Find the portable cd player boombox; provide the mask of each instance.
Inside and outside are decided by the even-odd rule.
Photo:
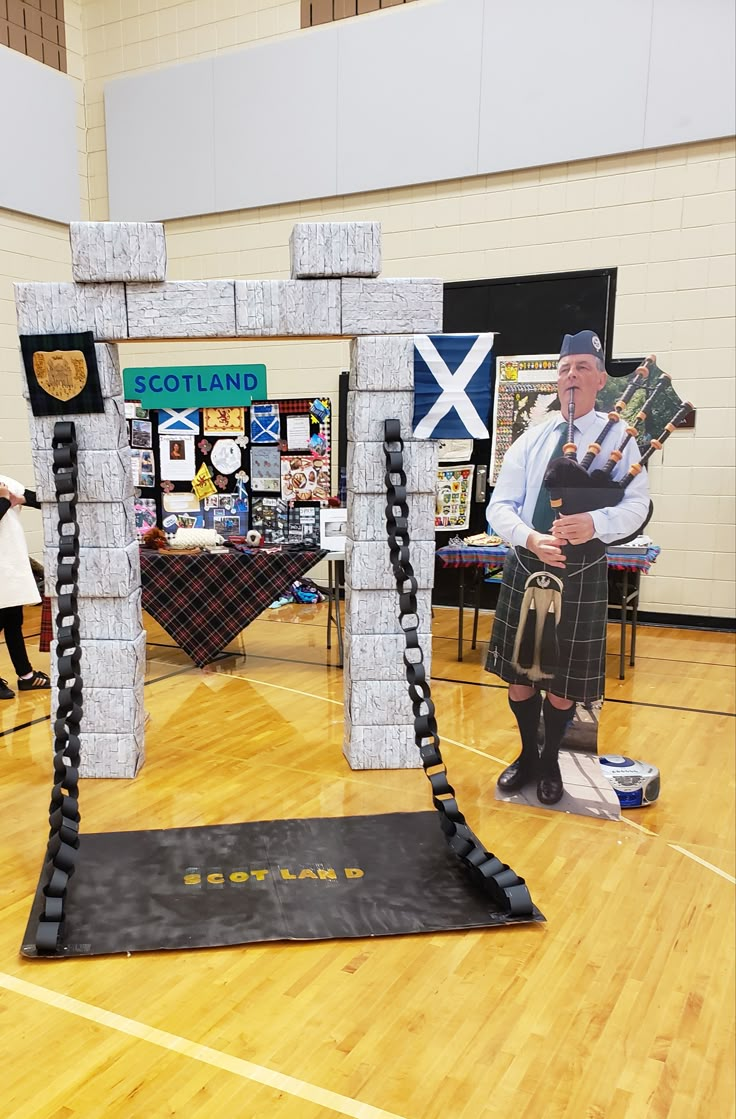
[[[601,768],[613,787],[622,808],[632,808],[650,805],[658,799],[660,788],[660,773],[656,767],[647,763],[619,755],[600,755]]]

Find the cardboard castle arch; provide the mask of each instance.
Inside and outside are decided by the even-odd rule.
[[[120,341],[352,338],[347,423],[348,441],[344,754],[353,769],[420,767],[402,659],[404,640],[397,618],[396,591],[385,538],[383,432],[385,418],[399,417],[404,438],[413,562],[418,582],[419,641],[428,668],[431,656],[430,615],[434,560],[436,440],[412,438],[413,392],[413,335],[442,331],[443,286],[440,279],[380,279],[380,225],[372,222],[297,224],[291,236],[291,280],[166,281],[166,237],[161,223],[73,223],[70,228],[74,282],[15,284],[19,336],[92,331],[105,409],[78,422],[80,559],[78,580],[82,673],[85,683],[82,776],[133,778],[144,759],[143,691],[146,642],[141,620],[140,568],[133,512],[133,489],[118,352]],[[55,422],[75,415],[36,416],[28,407],[37,491],[42,505],[47,592],[51,594],[58,537],[51,443]]]

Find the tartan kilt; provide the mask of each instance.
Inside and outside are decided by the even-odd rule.
[[[571,559],[566,551],[566,570],[551,569],[563,582],[560,623],[557,632],[560,656],[558,667],[553,678],[534,683],[512,666],[513,649],[519,622],[525,583],[530,573],[545,570],[545,564],[526,548],[509,551],[506,559],[485,669],[509,683],[535,686],[559,696],[579,701],[600,699],[604,694],[608,586],[605,550],[598,558],[586,557]]]
[[[50,598],[43,595],[39,640],[39,651],[47,653],[50,649],[50,645],[53,638],[53,624]]]

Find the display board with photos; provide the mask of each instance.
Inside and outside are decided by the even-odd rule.
[[[495,485],[505,453],[514,441],[527,430],[544,421],[559,405],[557,394],[557,371],[558,355],[526,355],[497,358],[491,453],[491,471],[490,484]]]
[[[289,507],[307,502],[318,504],[330,498],[331,404],[325,397],[254,402],[248,407],[230,406],[219,408],[143,409],[137,401],[125,402],[135,495],[136,528],[140,539],[149,528],[157,526],[172,534],[179,527],[211,527],[225,538],[244,535],[251,526],[260,530],[266,542],[284,542],[307,534]]]

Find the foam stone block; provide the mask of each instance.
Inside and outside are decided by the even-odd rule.
[[[399,725],[380,725],[370,726],[356,725],[346,719],[343,751],[352,770],[372,770],[421,768],[421,759],[414,739],[413,728],[405,724]]]
[[[350,390],[363,390],[371,392],[413,391],[414,383],[413,359],[414,355],[414,335],[368,335],[352,339],[351,345],[349,385]]]
[[[347,534],[353,541],[383,541],[388,547],[385,511],[385,503],[379,495],[367,494],[358,494],[348,491],[347,498]],[[434,494],[426,494],[412,494],[408,501],[409,512],[408,525],[410,540],[410,551],[415,540],[435,540],[435,521],[436,499]]]
[[[107,734],[83,729],[80,735],[81,749],[80,776],[84,778],[134,778],[144,763],[145,757],[143,733],[124,732]]]
[[[392,725],[406,725],[413,728],[413,717],[412,705],[405,681],[395,680],[356,680],[349,678],[346,684],[346,714],[353,725],[371,726]]]
[[[125,598],[140,586],[140,549],[135,541],[125,548],[79,547],[79,567],[77,579],[78,593],[86,598]],[[56,590],[57,574],[56,548],[50,548],[45,551],[45,589],[47,596]]]
[[[112,341],[126,338],[128,333],[125,290],[123,283],[88,284],[68,283],[21,283],[14,284],[19,335],[92,331],[96,341]]]
[[[88,689],[105,688],[114,688],[119,684],[133,689],[142,688],[145,674],[146,650],[146,634],[142,631],[137,638],[131,641],[115,640],[91,640],[81,641],[80,673],[83,680],[84,695]],[[56,642],[52,641],[50,651],[50,662],[53,670],[56,664]]]
[[[170,281],[163,283],[126,284],[129,338],[134,339],[155,338],[234,337],[235,331],[234,280],[209,280],[205,281]]]
[[[392,634],[373,635],[360,635],[352,633],[346,634],[345,645],[345,652],[350,664],[350,678],[353,683],[369,680],[384,680],[401,681],[406,688],[406,670],[403,660],[406,644],[404,637]],[[431,633],[419,633],[418,638],[423,657],[423,662],[428,676],[431,668],[432,642]],[[416,651],[412,651],[411,661],[418,662]]]
[[[83,715],[80,727],[81,732],[112,734],[127,732],[134,734],[138,740],[142,740],[145,716],[143,702],[143,690],[142,686],[135,688],[83,688]],[[55,712],[58,705],[58,688],[52,684],[51,695],[51,711]]]
[[[412,334],[441,332],[443,315],[443,285],[440,279],[366,279],[348,278],[340,281],[342,288],[342,335]]]
[[[166,272],[166,246],[164,228],[161,223],[121,222],[73,222],[70,226],[70,235],[73,279],[81,283],[97,283],[113,281],[139,282],[144,281],[164,281]]]
[[[78,451],[78,501],[83,502],[108,502],[123,501],[133,496],[134,491],[130,463],[130,453],[127,446],[116,450],[106,451]],[[42,502],[56,502],[56,495],[53,472],[53,451],[37,451],[34,455],[34,467],[37,497]]]
[[[399,599],[394,585],[393,590],[360,590],[346,586],[345,597],[345,633],[356,635],[374,635],[378,634],[401,635],[402,630],[399,624]],[[431,629],[431,590],[417,590],[417,608],[416,623],[420,633],[429,633]]]
[[[347,441],[347,492],[385,495],[385,460],[382,442],[368,441]],[[404,450],[404,460],[408,494],[412,496],[421,493],[437,493],[437,466],[438,446],[435,440],[406,442]]]
[[[346,542],[345,559],[345,572],[346,584],[357,590],[378,590],[396,589],[396,584],[389,560],[388,544],[369,542],[354,542],[348,538]],[[431,589],[434,581],[434,570],[435,550],[434,541],[419,541],[410,548],[411,563],[420,589]]]
[[[348,222],[344,223],[299,223],[294,226],[290,239],[291,278],[348,277],[376,277],[381,270],[381,231],[379,222]]]
[[[92,450],[107,451],[127,447],[128,438],[123,399],[121,397],[104,399],[104,412],[81,415],[70,412],[63,417],[76,421],[76,436],[78,448],[82,450]],[[33,450],[51,450],[54,428],[60,416],[39,416],[29,415],[31,444]]]
[[[361,390],[348,392],[346,416],[347,439],[354,442],[367,441],[383,441],[385,420],[393,418],[400,420],[402,438],[407,442],[412,440],[412,427],[414,404],[413,392],[407,391],[373,392]]]
[[[112,640],[132,641],[138,639],[142,631],[141,605],[142,593],[139,589],[122,598],[89,598],[79,595],[78,600],[78,614],[80,634],[80,641],[93,640],[107,641]],[[55,629],[58,610],[58,598],[51,596],[52,617]]]
[[[76,509],[80,546],[90,548],[124,548],[136,542],[135,516],[132,502],[84,503],[79,502]],[[56,504],[43,502],[42,507],[42,517],[44,544],[47,549],[53,550],[58,548],[58,517]],[[64,535],[72,535],[65,531]]]
[[[238,280],[235,285],[237,335],[241,337],[250,336],[339,336],[341,328],[340,280]]]

